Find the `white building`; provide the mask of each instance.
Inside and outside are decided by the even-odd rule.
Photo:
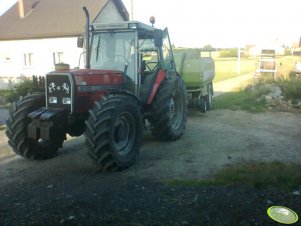
[[[285,53],[285,48],[283,46],[276,42],[272,42],[274,43],[268,43],[260,44],[249,46],[248,45],[247,52],[249,56],[261,56],[261,52],[263,49],[267,49],[274,50],[276,56],[283,56]]]
[[[90,18],[91,22],[114,22],[128,20],[129,16],[127,11],[121,0],[20,0],[0,17],[0,78],[8,80],[9,77],[14,81],[17,77],[37,75],[44,75],[48,72],[54,69],[54,64],[59,63],[69,63],[71,68],[78,67],[80,56],[83,50],[77,47],[77,38],[84,34],[85,26],[85,15],[83,11],[83,6],[86,6],[90,13]]]

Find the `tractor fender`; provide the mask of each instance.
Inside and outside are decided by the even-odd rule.
[[[140,98],[133,93],[129,91],[118,89],[112,89],[110,90],[109,90],[107,94],[121,94],[125,95],[130,96],[136,100],[137,100],[137,101],[139,104],[140,106],[142,102],[141,102]]]
[[[158,89],[158,88],[166,76],[166,74],[164,70],[162,69],[160,69],[156,77],[156,79],[151,92],[148,98],[147,103],[147,104],[151,104]]]

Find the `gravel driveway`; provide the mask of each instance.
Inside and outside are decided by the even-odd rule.
[[[159,180],[165,179],[202,178],[206,176],[228,164],[251,160],[260,161],[274,161],[297,162],[301,163],[301,115],[297,114],[280,112],[271,112],[254,114],[242,111],[218,110],[204,114],[194,111],[190,112],[186,130],[184,135],[179,141],[173,142],[159,142],[153,139],[149,132],[146,132],[143,145],[140,152],[137,163],[132,167],[120,174],[126,177],[135,177]],[[86,173],[97,171],[97,167],[92,164],[90,157],[86,154],[86,150],[83,137],[75,138],[71,138],[64,143],[64,147],[56,158],[44,161],[35,161],[27,160],[13,154],[10,148],[7,144],[7,139],[1,130],[0,150],[0,185],[6,186],[6,180],[24,180],[24,174],[31,175],[29,179],[43,175],[48,174],[52,175],[52,168],[57,173],[65,175],[67,169],[69,173],[88,172]],[[40,169],[36,173],[36,168]]]
[[[24,159],[14,154],[7,144],[7,139],[4,131],[0,131],[0,226],[14,225],[158,225],[276,225],[266,215],[266,209],[272,205],[284,205],[290,207],[300,214],[301,210],[300,196],[293,195],[291,191],[287,192],[277,190],[263,190],[239,186],[231,187],[220,186],[210,187],[179,187],[164,184],[165,180],[184,179],[197,179],[208,178],[228,164],[243,164],[249,160],[269,162],[276,161],[301,163],[301,114],[282,112],[270,112],[254,114],[242,111],[214,110],[204,114],[194,111],[190,111],[184,136],[176,142],[159,142],[153,139],[149,131],[145,131],[144,141],[137,163],[126,171],[110,174],[104,174],[100,173],[87,154],[83,137],[75,138],[68,138],[57,157],[43,161],[36,161]]]
[[[100,221],[100,225],[271,225],[265,213],[266,207],[272,203],[287,205],[300,211],[301,207],[300,197],[278,191],[268,191],[254,190],[242,187],[226,188],[222,187],[206,188],[181,188],[164,185],[161,181],[176,179],[200,179],[211,175],[228,164],[237,163],[252,160],[269,162],[270,161],[294,162],[301,163],[301,114],[274,112],[255,114],[242,111],[217,110],[203,114],[194,111],[190,112],[186,130],[184,135],[179,141],[162,143],[155,141],[147,131],[137,163],[132,167],[122,172],[111,174],[101,174],[93,164],[86,152],[83,137],[68,140],[64,143],[64,147],[56,158],[44,161],[37,161],[27,160],[16,156],[6,144],[7,140],[2,130],[0,144],[0,225],[97,225]],[[246,203],[259,209],[251,211],[245,207]],[[227,210],[218,211],[219,205]]]

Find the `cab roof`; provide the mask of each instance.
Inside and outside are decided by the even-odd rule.
[[[103,30],[129,30],[148,31],[153,31],[157,30],[156,28],[138,21],[121,21],[123,22],[111,23],[95,23],[91,24],[94,30],[100,31]]]

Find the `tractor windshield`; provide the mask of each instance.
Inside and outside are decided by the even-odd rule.
[[[133,67],[129,67],[129,64],[133,64],[134,56],[135,32],[122,32],[120,33],[108,32],[105,33],[96,33],[93,35],[91,49],[91,69],[110,70],[118,70],[123,72],[126,74],[131,75],[132,78],[134,72],[128,70],[133,70]]]

